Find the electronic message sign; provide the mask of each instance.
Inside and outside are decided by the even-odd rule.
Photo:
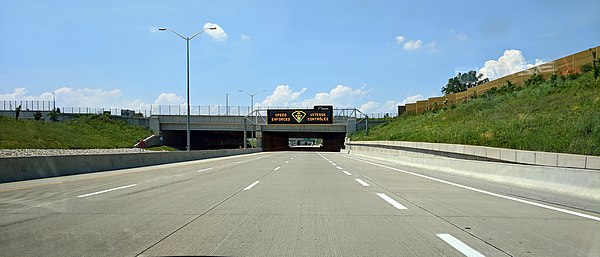
[[[268,124],[333,124],[333,106],[314,106],[314,109],[273,109],[267,110]]]

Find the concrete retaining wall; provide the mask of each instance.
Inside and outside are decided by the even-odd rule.
[[[348,142],[346,148],[349,153],[399,163],[404,165],[429,169],[444,172],[458,174],[500,183],[555,192],[600,201],[600,171],[592,169],[558,167],[544,166],[532,164],[524,164],[452,158],[426,153],[422,153],[391,148],[389,146],[400,142],[379,142],[379,144],[363,144],[366,142]],[[511,150],[502,149],[492,154],[501,155],[506,150],[505,156],[516,153]],[[430,144],[425,147],[441,148],[443,144]],[[510,160],[519,160],[518,155]],[[479,151],[483,154],[483,150],[473,150]]]
[[[195,160],[236,155],[260,152],[262,149],[225,149],[221,150],[213,150],[182,152],[156,152],[132,154],[79,155],[75,156],[54,156],[32,157],[4,158],[0,158],[0,183],[25,180],[78,174],[146,166],[169,163]]]

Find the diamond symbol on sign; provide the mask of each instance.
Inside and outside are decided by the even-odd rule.
[[[303,120],[306,115],[306,113],[302,111],[295,111],[292,113],[292,117],[299,123]]]

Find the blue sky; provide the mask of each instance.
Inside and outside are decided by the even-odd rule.
[[[440,94],[440,89],[456,72],[472,70],[485,71],[492,78],[545,61],[550,61],[600,44],[600,1],[316,1],[58,1],[0,0],[0,100],[50,100],[55,91],[58,106],[148,109],[149,105],[164,104],[180,105],[186,101],[185,41],[171,33],[158,31],[157,27],[167,27],[187,36],[196,33],[208,23],[216,24],[220,29],[202,34],[191,41],[191,105],[225,105],[225,94],[230,93],[230,105],[249,105],[250,97],[237,91],[244,90],[252,93],[267,90],[255,97],[256,104],[263,106],[311,106],[315,104],[332,104],[339,107],[357,107],[366,112],[395,112],[396,105]]]

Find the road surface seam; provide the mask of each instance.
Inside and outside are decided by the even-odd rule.
[[[200,218],[221,205],[227,201],[240,193],[244,191],[244,189],[240,189],[215,205],[199,215],[188,222],[187,222],[167,235],[151,245],[136,255],[134,256],[139,256],[153,247],[157,245],[166,239],[179,231]],[[275,170],[271,170],[259,177],[255,183],[259,181],[265,177],[273,172]]]

